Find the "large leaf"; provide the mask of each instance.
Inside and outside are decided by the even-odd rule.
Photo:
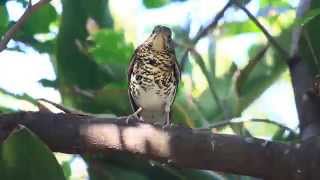
[[[309,66],[310,73],[313,76],[320,73],[320,59],[319,61],[320,53],[320,41],[319,28],[320,18],[319,13],[320,5],[320,1],[311,1],[310,9],[306,14],[304,17],[305,19],[303,28],[301,38],[299,42],[299,52],[303,60],[305,60]]]
[[[246,20],[248,21],[238,22],[232,22],[223,24],[223,26],[222,27],[224,31],[224,35],[228,36],[233,35],[239,35],[241,33],[247,33],[256,32],[260,32],[260,30],[252,21]]]
[[[94,0],[90,1],[84,0],[64,0],[62,2],[63,8],[62,17],[57,38],[56,52],[57,64],[57,73],[60,87],[64,102],[70,102],[71,105],[78,104],[72,101],[81,101],[82,98],[77,97],[73,99],[74,96],[71,90],[75,85],[82,89],[96,89],[104,86],[106,82],[110,80],[109,76],[101,71],[101,70],[88,54],[80,50],[78,44],[84,44],[87,38],[88,34],[86,31],[86,23],[89,18],[93,18],[97,23],[99,25],[103,27],[112,27],[112,20],[109,13],[108,4],[108,0]],[[92,7],[96,4],[95,8]],[[85,106],[91,106],[86,104]]]
[[[62,170],[60,166],[55,158],[53,154],[45,144],[37,137],[30,131],[25,128],[23,128],[16,131],[8,137],[0,147],[0,175],[1,179],[6,180],[22,180],[20,179],[29,180],[65,180],[64,175]]]
[[[7,10],[5,6],[0,5],[0,39],[1,37],[5,32],[7,28],[8,24],[8,14]]]
[[[57,17],[57,13],[55,9],[52,5],[48,4],[46,4],[33,13],[28,19],[26,23],[23,28],[23,31],[28,35],[32,35],[38,33],[45,33],[49,32],[49,26],[52,22],[56,20]]]

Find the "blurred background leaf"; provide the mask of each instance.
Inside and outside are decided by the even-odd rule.
[[[4,142],[0,147],[0,167],[1,169],[0,174],[2,179],[9,179],[14,180],[25,179],[44,180],[42,179],[55,180],[65,180],[63,172],[50,149],[37,137],[30,131],[27,129],[23,128],[13,132]]]

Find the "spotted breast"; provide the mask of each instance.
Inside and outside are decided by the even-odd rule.
[[[128,90],[130,99],[133,109],[142,120],[153,123],[158,123],[166,125],[170,123],[170,119],[169,115],[172,104],[175,98],[177,88],[179,82],[180,74],[171,38],[171,32],[169,28],[162,26],[156,26],[148,39],[141,45],[137,48],[133,56],[129,67],[128,78],[129,85]]]

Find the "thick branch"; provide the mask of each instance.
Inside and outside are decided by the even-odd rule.
[[[214,170],[272,179],[297,179],[297,177],[310,177],[307,179],[319,179],[319,171],[313,171],[312,177],[309,170],[316,167],[311,166],[312,163],[319,163],[319,158],[315,156],[319,153],[317,146],[313,145],[313,151],[306,154],[300,153],[305,149],[311,149],[302,147],[297,148],[294,146],[252,138],[243,138],[239,136],[231,135],[214,134],[210,130],[196,129],[181,127],[162,128],[153,126],[149,124],[139,123],[129,125],[125,123],[125,118],[98,118],[89,116],[74,114],[55,114],[48,112],[19,112],[17,113],[0,115],[0,135],[13,129],[19,123],[29,128],[36,134],[54,151],[66,153],[90,153],[103,152],[108,153],[116,151],[119,152],[127,152],[147,158],[165,162],[181,167]]]
[[[306,57],[299,56],[299,51],[304,44],[303,33],[306,27],[296,27],[292,35],[291,54],[292,58],[290,60],[289,68],[294,92],[297,110],[298,111],[301,133],[301,137],[303,141],[311,137],[320,135],[320,120],[319,122],[320,113],[319,109],[320,105],[319,97],[313,94],[314,76],[313,78],[312,72],[307,62],[311,60]],[[297,17],[302,17],[305,13],[310,7],[311,0],[305,0],[301,1],[297,9]],[[317,87],[314,88],[317,89]]]

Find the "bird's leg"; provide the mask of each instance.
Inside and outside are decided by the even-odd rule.
[[[170,120],[170,107],[166,107],[165,110],[164,114],[165,113],[164,119],[165,117],[164,121],[163,126],[163,128],[165,128],[171,125]]]
[[[126,123],[129,124],[130,119],[133,118],[138,119],[136,120],[144,121],[138,117],[138,114],[144,109],[141,107],[139,107],[136,111],[128,116],[126,120]]]

